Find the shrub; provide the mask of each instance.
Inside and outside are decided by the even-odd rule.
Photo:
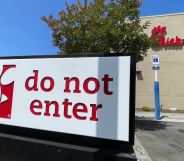
[[[145,106],[141,107],[141,110],[144,111],[151,111],[151,108],[147,107],[148,106]]]

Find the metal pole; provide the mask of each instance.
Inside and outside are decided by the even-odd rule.
[[[158,80],[158,75],[157,70],[155,70],[155,82],[159,81]],[[154,65],[155,67],[156,68],[158,66]]]
[[[156,120],[160,120],[160,98],[159,89],[158,74],[156,69],[155,72],[155,77],[154,88],[155,102],[155,118]]]

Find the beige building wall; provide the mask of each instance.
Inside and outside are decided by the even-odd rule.
[[[160,71],[158,71],[158,78],[160,85],[160,104],[165,108],[171,108],[184,109],[184,45],[180,46],[170,47],[165,47],[153,48],[148,50],[147,57],[145,57],[144,61],[137,64],[137,72],[138,70],[136,81],[136,107],[139,108],[145,106],[149,107],[154,108],[154,91],[153,87],[154,79],[154,72],[152,68],[151,58],[152,54],[158,54],[160,57]],[[150,25],[146,31],[146,32],[150,37],[152,28],[156,26],[167,26],[167,33],[166,37],[173,38],[177,36],[184,39],[184,13],[180,14],[166,15],[159,16],[147,17],[141,17],[142,24],[146,21],[150,21]]]

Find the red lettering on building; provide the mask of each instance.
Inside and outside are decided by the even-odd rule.
[[[167,38],[166,36],[167,32],[167,28],[164,26],[157,26],[152,29],[150,38],[152,42],[152,47],[156,47],[169,46],[179,46],[184,45],[184,39],[183,39],[178,36],[177,36],[174,38]]]

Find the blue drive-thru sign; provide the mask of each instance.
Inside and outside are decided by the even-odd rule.
[[[160,67],[158,66],[154,66],[153,65],[152,70],[160,70]]]

